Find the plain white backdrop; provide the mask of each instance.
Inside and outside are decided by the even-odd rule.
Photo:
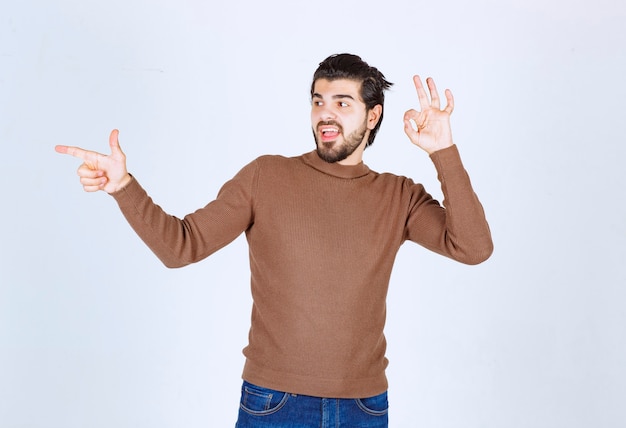
[[[387,96],[385,119],[375,145],[366,151],[365,160],[372,169],[411,176],[439,199],[441,194],[429,156],[410,144],[402,132],[402,112],[417,105],[411,75],[433,76],[441,90],[451,87],[457,101],[452,123],[454,136],[492,227],[496,250],[490,261],[475,267],[462,266],[409,243],[400,250],[390,287],[387,328],[392,427],[541,428],[616,428],[626,426],[626,218],[625,189],[626,7],[619,0],[385,1],[356,0],[325,2],[266,1],[132,0],[86,1],[2,0],[0,7],[0,189],[2,195],[0,265],[0,425],[4,428],[149,428],[234,427],[250,310],[247,251],[243,237],[202,263],[178,270],[166,270],[134,234],[108,194],[84,194],[75,174],[79,161],[53,152],[54,144],[77,145],[107,153],[109,130],[118,127],[129,168],[158,203],[179,217],[208,203],[225,181],[256,156],[268,153],[296,155],[313,149],[308,94],[311,76],[320,61],[332,53],[356,52],[396,84]]]

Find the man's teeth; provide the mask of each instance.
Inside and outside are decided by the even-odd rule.
[[[321,132],[326,133],[337,133],[338,131],[339,130],[334,128],[332,129],[325,129]]]

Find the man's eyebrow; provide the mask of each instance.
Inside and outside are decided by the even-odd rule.
[[[347,94],[337,94],[330,97],[333,99],[349,99],[354,100],[356,99],[352,96]],[[323,98],[323,96],[318,93],[315,93],[311,96],[314,98]]]

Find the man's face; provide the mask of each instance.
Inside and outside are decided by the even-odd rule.
[[[356,164],[361,161],[362,155],[369,132],[372,128],[365,105],[360,96],[360,82],[344,79],[334,80],[318,79],[315,83],[312,97],[311,122],[318,153],[321,158],[330,163],[337,162],[343,164]]]

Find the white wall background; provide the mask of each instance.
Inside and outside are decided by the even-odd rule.
[[[400,252],[391,284],[388,327],[391,427],[539,428],[626,427],[626,216],[625,191],[626,7],[621,0],[387,1],[354,0],[333,2],[154,0],[2,0],[0,7],[0,190],[2,195],[0,265],[0,427],[7,428],[231,427],[235,421],[249,314],[247,251],[243,238],[202,263],[180,270],[166,270],[134,235],[107,194],[84,194],[74,173],[80,162],[54,153],[54,144],[78,145],[106,152],[108,132],[116,126],[131,169],[159,204],[181,216],[211,200],[223,182],[254,157],[267,153],[296,155],[314,148],[309,125],[308,90],[313,69],[330,53],[357,52],[397,84],[388,95],[386,118],[376,143],[364,156],[373,169],[412,176],[440,198],[440,190],[429,157],[410,144],[402,132],[402,112],[417,105],[411,75],[434,76],[440,88],[452,87],[457,105],[453,118],[454,136],[490,220],[497,250],[486,264],[468,268],[407,243]]]

